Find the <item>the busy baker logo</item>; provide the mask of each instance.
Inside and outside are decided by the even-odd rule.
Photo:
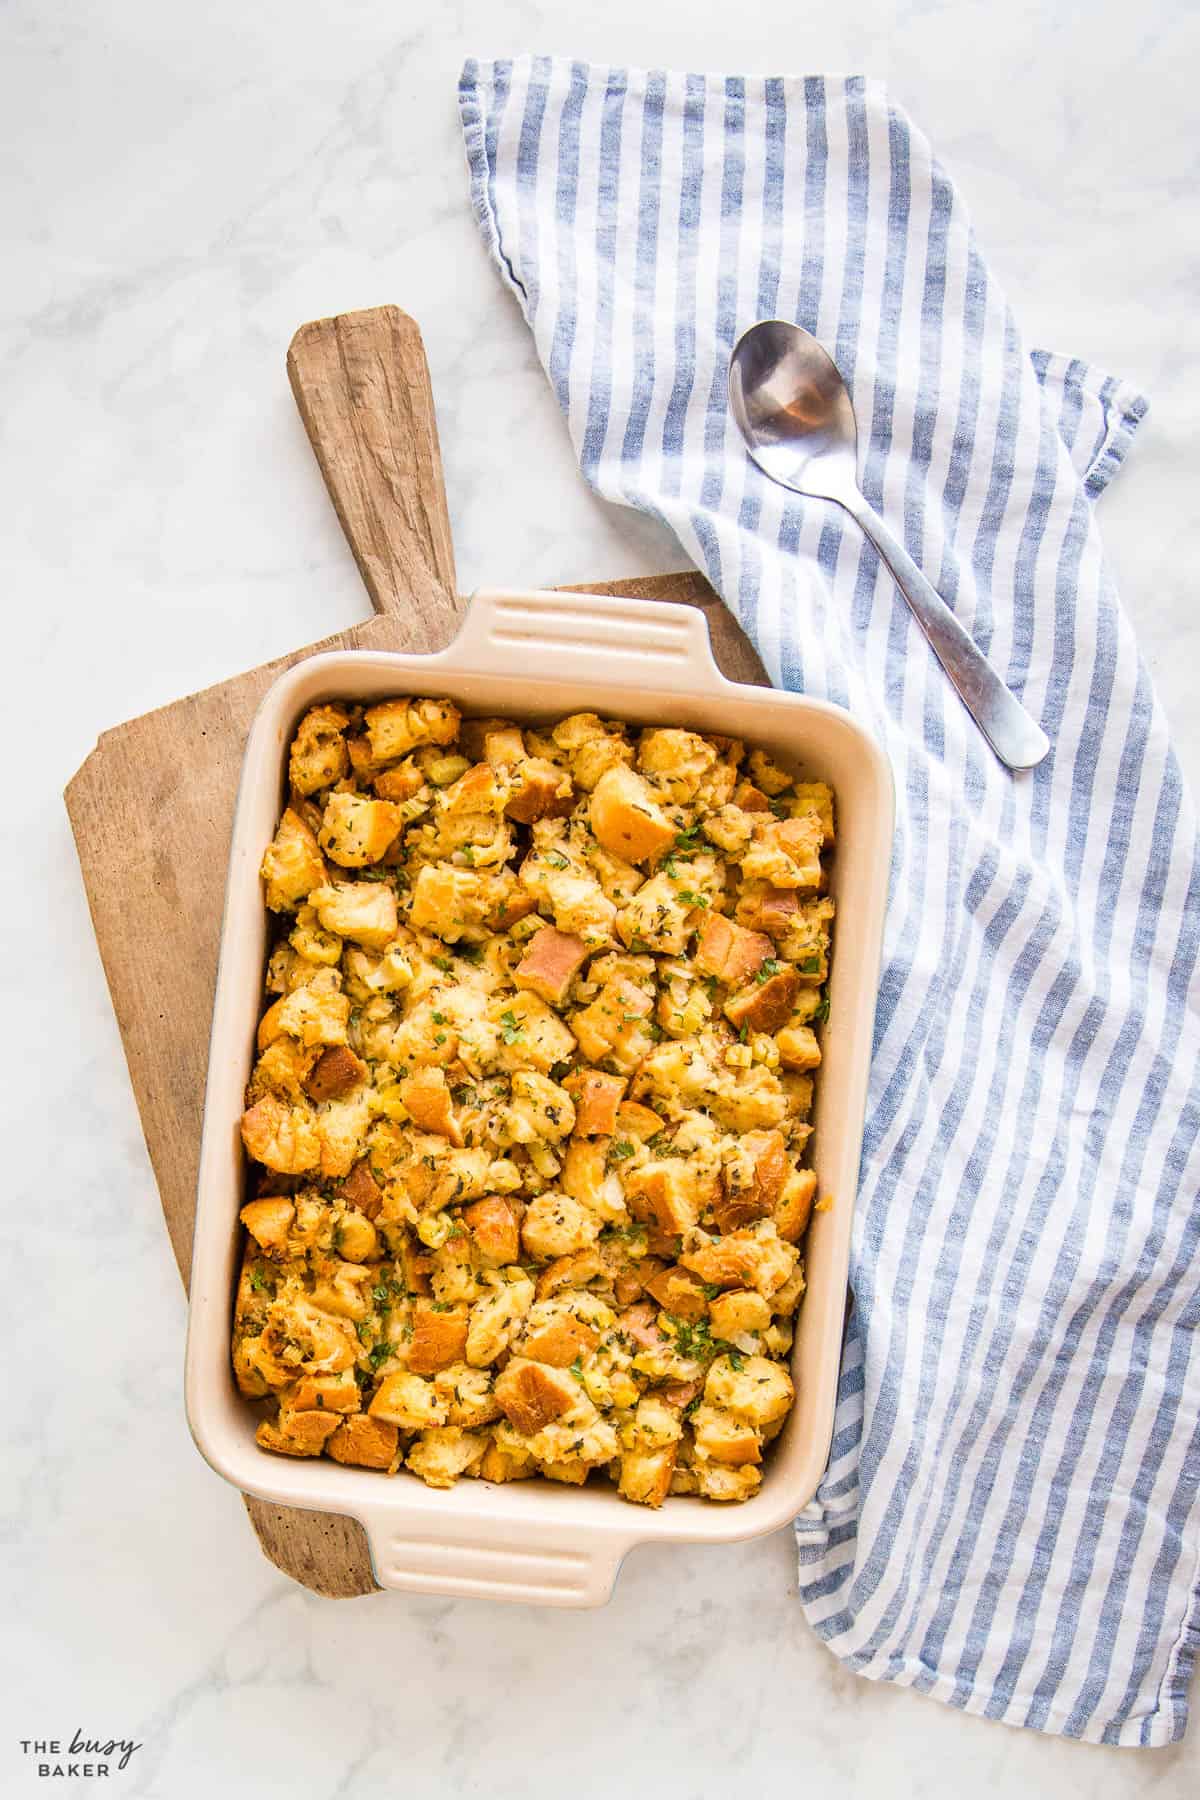
[[[19,1740],[23,1756],[34,1764],[37,1777],[45,1779],[88,1779],[103,1778],[126,1770],[134,1756],[143,1746],[131,1738],[91,1736],[78,1727],[69,1739],[56,1738]]]

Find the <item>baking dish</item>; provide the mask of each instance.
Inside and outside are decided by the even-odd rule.
[[[351,1515],[364,1526],[381,1587],[556,1605],[594,1606],[608,1600],[624,1553],[642,1542],[730,1542],[775,1530],[811,1499],[828,1456],[843,1328],[847,1271],[891,851],[893,799],[889,766],[870,735],[842,709],[793,694],[731,683],[716,669],[702,613],[689,607],[628,598],[545,592],[492,591],[475,594],[455,642],[434,655],[337,652],[308,658],[287,670],[267,692],[249,734],[233,828],[212,1032],[198,1188],[186,1370],[186,1408],[195,1443],[214,1469],[238,1487],[276,1504]],[[229,1353],[245,1168],[238,1129],[260,1007],[268,927],[257,870],[283,801],[288,745],[299,718],[314,702],[337,697],[371,701],[399,693],[450,696],[467,712],[544,720],[587,709],[638,723],[673,724],[743,737],[785,757],[809,778],[826,780],[835,788],[839,829],[830,890],[838,900],[823,1065],[817,1085],[814,1165],[832,1209],[815,1215],[806,1246],[808,1281],[792,1354],[797,1400],[753,1498],[731,1507],[673,1495],[658,1512],[631,1505],[606,1487],[565,1488],[541,1480],[494,1485],[473,1479],[439,1491],[403,1474],[391,1479],[324,1458],[293,1461],[265,1453],[254,1443],[255,1412],[234,1386]]]

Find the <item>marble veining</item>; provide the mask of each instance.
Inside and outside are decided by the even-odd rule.
[[[955,171],[1031,341],[1087,356],[1146,388],[1153,411],[1102,512],[1120,583],[1193,783],[1200,774],[1200,718],[1192,700],[1200,624],[1191,596],[1200,405],[1193,320],[1198,242],[1193,80],[1200,63],[1200,14],[1173,1],[998,8],[979,0],[878,0],[802,14],[782,0],[735,12],[706,0],[611,0],[564,9],[536,0],[463,0],[402,9],[374,0],[215,0],[191,10],[142,0],[10,0],[0,15],[0,186],[3,523],[11,758],[3,912],[8,1197],[0,1228],[10,1278],[4,1311],[9,1414],[0,1484],[4,1530],[0,1784],[6,1794],[91,1791],[183,1800],[218,1794],[361,1800],[389,1794],[604,1798],[630,1788],[676,1800],[813,1785],[869,1796],[1178,1796],[1200,1790],[1200,1738],[1150,1754],[1085,1748],[989,1724],[841,1671],[799,1615],[789,1534],[726,1549],[644,1548],[627,1559],[612,1606],[594,1615],[400,1595],[327,1603],[294,1587],[260,1557],[237,1498],[196,1457],[181,1412],[184,1302],[164,1233],[58,793],[103,727],[363,617],[367,605],[300,427],[282,369],[290,332],[305,318],[393,299],[421,321],[435,382],[461,585],[550,583],[678,567],[679,552],[651,522],[598,503],[584,490],[524,325],[486,263],[469,213],[453,95],[461,57],[539,47],[601,60],[727,69],[863,70],[887,79]],[[73,1733],[142,1744],[111,1779],[45,1784],[19,1741]]]

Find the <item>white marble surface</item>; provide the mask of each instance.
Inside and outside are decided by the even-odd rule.
[[[7,1280],[0,1789],[44,1792],[17,1740],[85,1731],[143,1741],[129,1769],[96,1789],[182,1800],[195,1796],[600,1795],[651,1788],[665,1799],[814,1787],[879,1796],[1188,1796],[1200,1790],[1200,1739],[1155,1753],[1094,1750],[1005,1729],[845,1675],[808,1633],[795,1600],[787,1535],[728,1551],[635,1553],[606,1613],[565,1615],[390,1596],[331,1604],[298,1590],[261,1560],[235,1495],[203,1466],[188,1440],[179,1396],[184,1312],[90,931],[59,791],[102,727],[361,617],[366,606],[292,406],[282,367],[286,341],[303,318],[395,300],[422,321],[437,392],[462,584],[574,580],[678,565],[670,542],[586,496],[522,325],[484,261],[466,205],[453,87],[462,56],[544,48],[605,60],[744,70],[863,70],[888,78],[955,170],[1033,341],[1087,355],[1144,384],[1155,406],[1133,459],[1102,506],[1120,578],[1193,780],[1200,771],[1200,720],[1191,697],[1200,639],[1192,597],[1197,518],[1195,78],[1200,66],[1200,13],[1182,1],[862,0],[853,8],[647,0],[448,0],[404,7],[373,0],[212,0],[191,9],[154,0],[7,0],[0,12],[0,394],[6,641],[8,879],[3,883]]]

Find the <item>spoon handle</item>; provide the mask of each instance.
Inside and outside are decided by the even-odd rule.
[[[1016,697],[1011,693],[901,543],[875,511],[864,502],[847,507],[889,567],[916,620],[955,689],[998,758],[1011,769],[1019,771],[1032,768],[1044,758],[1050,747],[1049,740]]]

